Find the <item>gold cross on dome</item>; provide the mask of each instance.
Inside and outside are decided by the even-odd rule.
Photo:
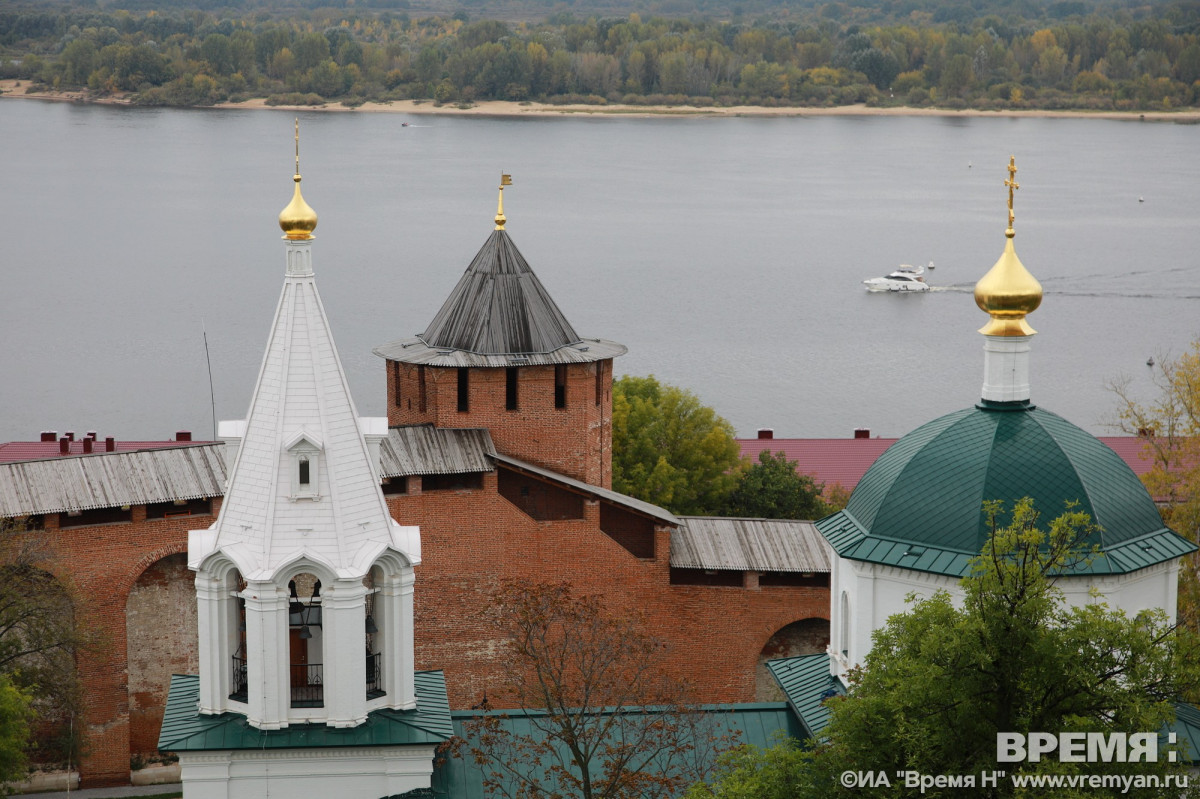
[[[1019,189],[1019,184],[1015,178],[1017,170],[1015,166],[1015,156],[1010,156],[1010,163],[1008,166],[1009,178],[1005,180],[1004,184],[1009,188],[1008,197],[1008,226],[1011,230],[1015,218],[1013,209],[1014,205],[1014,190]]]
[[[295,120],[295,174],[299,175],[299,127],[298,116]]]

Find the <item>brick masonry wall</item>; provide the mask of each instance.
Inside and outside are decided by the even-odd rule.
[[[421,492],[415,479],[413,493],[387,497],[394,517],[403,524],[420,524],[424,561],[418,566],[415,599],[417,668],[445,670],[452,708],[464,708],[498,695],[503,675],[501,644],[480,618],[490,589],[504,578],[571,582],[579,593],[599,593],[614,611],[643,612],[652,631],[666,641],[669,665],[689,677],[706,702],[747,702],[757,698],[755,674],[760,655],[775,635],[792,623],[814,618],[827,629],[830,593],[823,586],[718,586],[670,585],[669,531],[623,511],[604,513],[606,523],[647,557],[639,557],[601,530],[601,504],[585,499],[582,517],[538,522],[499,493],[497,472],[484,474],[482,488]],[[57,573],[87,599],[79,605],[80,619],[101,633],[104,645],[78,659],[87,697],[88,754],[81,766],[84,787],[128,784],[130,754],[154,750],[170,672],[195,672],[196,631],[194,586],[186,564],[187,530],[208,527],[213,517],[196,516],[146,520],[145,509],[134,505],[132,522],[59,530],[54,514],[46,518],[46,528],[58,551]]]
[[[153,564],[137,579],[126,603],[127,657],[131,753],[155,753],[171,674],[196,674],[198,670],[197,608],[194,575],[188,568],[185,553],[169,556]]]
[[[458,368],[424,367],[425,411],[421,412],[420,390],[422,367],[391,361],[387,368],[389,424],[393,426],[427,424],[448,428],[488,428],[498,451],[595,485],[611,487],[612,360],[595,363],[567,365],[565,408],[555,408],[555,366],[518,366],[518,410],[506,410],[507,386],[506,368],[472,368],[469,380],[469,411],[458,412]],[[601,392],[597,403],[597,369],[600,373]]]
[[[584,520],[535,522],[496,492],[496,474],[488,474],[482,490],[388,497],[393,514],[401,523],[421,525],[423,561],[417,569],[415,602],[417,668],[445,670],[452,708],[464,708],[478,703],[485,693],[493,701],[502,683],[501,644],[479,616],[489,590],[505,578],[571,582],[577,592],[600,594],[614,611],[644,612],[651,630],[668,643],[668,665],[693,680],[705,702],[748,702],[756,699],[755,673],[760,654],[775,634],[793,622],[811,618],[828,625],[829,595],[827,588],[783,586],[748,590],[742,587],[678,586],[669,585],[669,530],[656,531],[655,558],[638,558],[599,530],[599,507],[588,501]]]
[[[132,687],[129,657],[132,647],[141,662],[143,645],[155,638],[157,652],[194,652],[197,645],[194,590],[187,591],[191,579],[178,569],[178,557],[186,558],[187,530],[210,526],[213,515],[186,516],[147,520],[144,506],[133,506],[132,522],[59,529],[57,515],[47,515],[44,526],[56,560],[49,567],[83,599],[77,605],[79,621],[98,634],[99,644],[77,658],[85,695],[87,750],[80,768],[84,788],[129,784],[130,756],[149,740],[156,744],[167,686],[160,680],[170,678],[160,667],[157,676],[135,663]],[[158,584],[158,598],[150,603],[187,603],[160,617],[142,612]],[[213,513],[219,510],[220,499],[213,501]],[[132,594],[134,618],[129,617]]]

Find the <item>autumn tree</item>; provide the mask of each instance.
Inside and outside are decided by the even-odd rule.
[[[1192,343],[1188,351],[1177,359],[1161,358],[1151,366],[1156,395],[1149,403],[1135,398],[1129,378],[1121,378],[1110,382],[1109,387],[1118,399],[1116,426],[1124,433],[1144,439],[1146,452],[1154,467],[1141,479],[1159,503],[1166,524],[1194,542],[1200,541],[1200,338]],[[1179,611],[1180,621],[1200,631],[1200,556],[1193,554],[1185,558],[1186,567],[1180,570]]]
[[[742,464],[732,425],[699,400],[693,392],[660,383],[653,377],[625,376],[613,381],[613,489],[634,497],[660,505],[678,514],[701,515],[719,513],[738,481]]]
[[[515,798],[650,799],[670,796],[702,776],[719,736],[712,733],[704,715],[688,702],[686,684],[663,666],[664,645],[647,633],[639,616],[612,613],[598,596],[575,594],[567,584],[506,583],[494,593],[490,621],[504,641],[504,679],[491,693],[491,703],[514,710],[484,712],[466,725],[466,739],[454,742],[458,755],[472,757],[484,772],[484,787],[491,795]]]
[[[963,582],[961,603],[942,590],[925,599],[911,598],[907,612],[893,616],[873,636],[873,646],[844,698],[830,699],[831,720],[812,752],[745,750],[723,762],[717,782],[694,788],[688,799],[797,799],[862,796],[864,791],[841,781],[844,772],[884,772],[891,784],[870,790],[872,797],[969,796],[987,799],[1032,795],[1016,785],[1013,775],[1184,776],[1187,763],[1170,761],[1164,745],[1157,762],[1061,762],[1055,753],[1030,762],[997,762],[997,733],[1156,733],[1174,719],[1176,700],[1200,679],[1196,636],[1172,626],[1161,609],[1130,616],[1098,600],[1079,607],[1068,606],[1056,584],[1059,575],[1091,559],[1084,543],[1094,529],[1087,515],[1070,509],[1044,527],[1029,499],[1016,504],[1009,524],[1000,526],[1001,507],[987,505],[993,533]],[[1060,787],[1045,795],[1072,799],[1126,796],[1177,798],[1187,794],[1178,784],[1160,784],[1158,788]],[[909,787],[896,775],[907,771],[928,775],[976,775],[975,788]],[[993,785],[978,780],[980,773],[1007,772]],[[762,789],[754,794],[740,790],[747,784]]]
[[[788,460],[784,452],[771,453],[764,449],[759,455],[758,462],[741,471],[739,480],[722,509],[722,515],[743,517],[816,520],[832,511],[822,497],[823,486],[816,483],[810,475],[798,473],[796,462]]]

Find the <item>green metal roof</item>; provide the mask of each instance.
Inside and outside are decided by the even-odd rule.
[[[820,653],[767,661],[766,666],[783,690],[790,705],[805,727],[804,739],[817,739],[828,724],[830,713],[825,701],[835,696],[845,695],[845,688],[839,679],[831,674],[829,654]]]
[[[1193,764],[1200,764],[1200,708],[1185,702],[1177,702],[1176,707],[1176,718],[1174,722],[1168,725],[1168,732],[1174,732],[1178,735],[1176,743],[1181,745],[1183,758]]]
[[[704,706],[714,734],[718,736],[737,732],[736,743],[766,747],[774,744],[779,734],[803,738],[804,729],[786,702],[720,705]],[[457,799],[485,799],[483,784],[484,773],[469,755],[437,759],[431,785],[435,796]],[[516,734],[534,736],[540,735],[531,718],[542,714],[524,714],[520,711],[507,711],[508,717],[502,719],[503,725]],[[466,738],[469,747],[478,741],[467,733],[467,724],[485,711],[454,711],[452,715],[455,734]],[[502,711],[488,711],[495,715],[503,715]],[[625,711],[638,711],[636,707]]]
[[[158,744],[160,751],[186,751],[363,746],[437,745],[451,736],[453,731],[442,671],[416,672],[417,709],[406,711],[384,709],[371,712],[364,723],[352,728],[335,728],[322,724],[296,724],[280,730],[260,730],[251,726],[242,714],[200,715],[197,710],[199,698],[199,678],[194,675],[173,675]]]
[[[860,481],[845,510],[817,522],[817,527],[842,557],[954,576],[966,575],[970,561],[982,550],[990,531],[982,508],[986,500],[1000,500],[1008,508],[1028,495],[1046,519],[1054,518],[1072,501],[1101,528],[1090,541],[1102,554],[1076,573],[1126,573],[1197,550],[1195,545],[1165,527],[1149,493],[1126,463],[1104,443],[1059,416],[1031,405],[981,405],[943,416],[906,435],[881,455]]]
[[[806,728],[804,738],[818,739],[829,722],[830,712],[825,702],[834,695],[845,695],[845,686],[829,672],[829,657],[825,654],[812,654],[768,661],[766,665],[785,692],[789,704]],[[1176,744],[1181,745],[1183,759],[1192,764],[1200,763],[1200,707],[1181,701],[1176,704],[1176,719],[1166,726],[1161,746],[1168,746],[1165,733],[1174,732],[1177,736]]]

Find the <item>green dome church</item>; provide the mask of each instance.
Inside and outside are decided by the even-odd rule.
[[[984,327],[985,376],[980,403],[929,422],[899,440],[878,459],[859,482],[845,509],[816,523],[834,551],[831,585],[830,672],[841,679],[869,653],[872,631],[883,626],[889,616],[904,610],[907,594],[928,595],[941,588],[961,598],[958,581],[968,573],[971,560],[981,552],[991,532],[983,503],[998,500],[1007,509],[1026,496],[1048,520],[1072,506],[1089,514],[1098,528],[1091,538],[1098,556],[1060,579],[1059,586],[1071,604],[1091,603],[1093,587],[1109,605],[1132,613],[1158,607],[1175,619],[1179,558],[1198,547],[1165,526],[1150,495],[1132,470],[1105,444],[1063,418],[1030,403],[1029,343],[1035,333],[1025,319],[1041,302],[1042,288],[1015,255],[1012,204],[1016,167],[1009,161],[1009,217],[1004,254],[975,287],[975,302],[991,317]]]

